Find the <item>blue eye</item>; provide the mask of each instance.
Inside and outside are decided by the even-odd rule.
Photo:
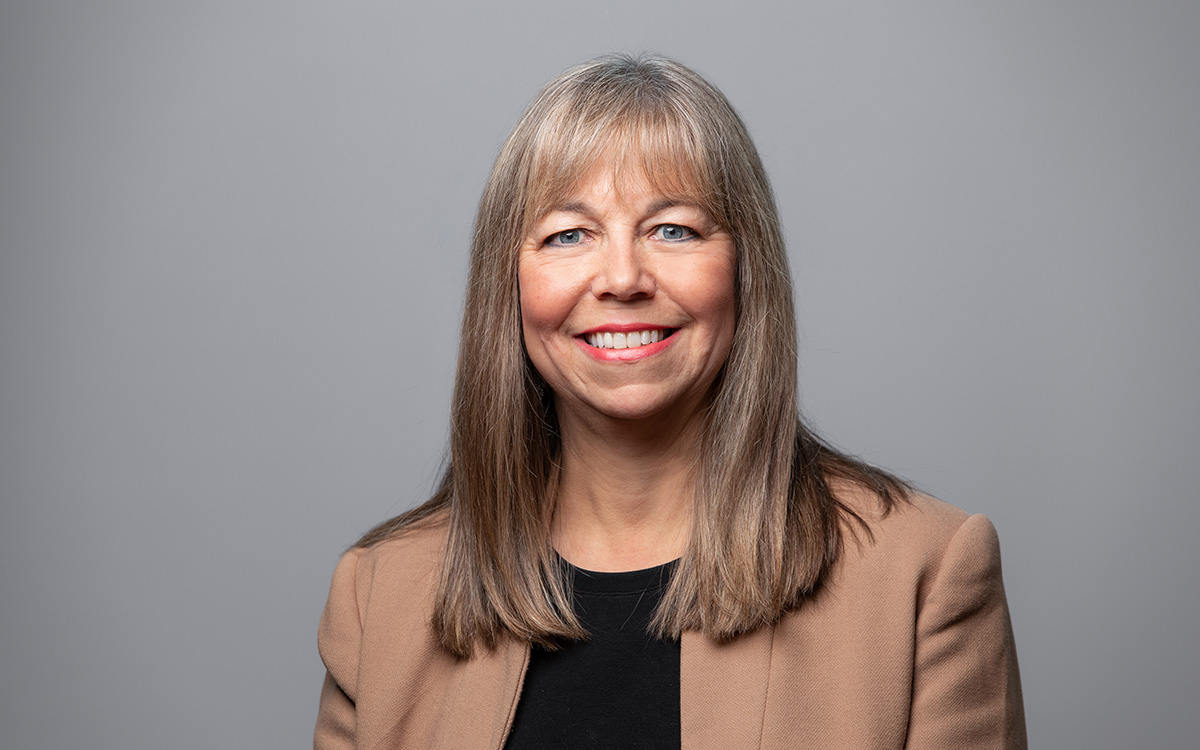
[[[567,246],[576,245],[582,242],[584,235],[581,229],[576,228],[555,233],[546,239],[549,244]]]
[[[663,224],[655,228],[654,233],[660,239],[670,242],[678,242],[694,238],[696,235],[695,231],[683,225],[669,224]]]

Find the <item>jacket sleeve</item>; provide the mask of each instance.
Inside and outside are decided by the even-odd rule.
[[[346,553],[339,562],[335,570],[327,603],[321,618],[318,633],[318,650],[327,670],[321,694],[317,721],[314,736],[314,750],[352,750],[356,745],[356,700],[360,647],[362,635],[358,568],[363,550],[356,548]]]
[[[1001,574],[999,543],[994,527],[984,515],[969,517],[951,539],[918,613],[912,702],[907,748],[914,750],[965,748],[1024,750],[1027,746],[1021,690],[1014,642]]]

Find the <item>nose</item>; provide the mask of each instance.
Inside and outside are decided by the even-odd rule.
[[[598,254],[596,271],[593,278],[592,289],[595,296],[602,299],[631,300],[653,296],[656,290],[656,281],[649,265],[646,250],[636,239],[627,237],[621,238],[610,237],[604,242],[604,251]]]

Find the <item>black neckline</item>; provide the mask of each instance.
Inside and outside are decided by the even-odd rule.
[[[634,571],[608,572],[590,571],[573,565],[565,560],[561,560],[574,590],[577,594],[604,594],[608,595],[641,594],[649,591],[665,589],[679,560],[675,560],[653,567]]]

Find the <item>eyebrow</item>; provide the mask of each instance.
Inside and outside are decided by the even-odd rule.
[[[592,213],[587,205],[580,201],[572,201],[565,203],[555,204],[549,207],[543,215],[547,215],[551,213],[558,212],[579,213],[577,214],[590,215]]]
[[[647,215],[653,215],[672,207],[681,206],[685,206],[699,208],[699,206],[692,202],[680,199],[664,198],[655,202],[648,207]]]

